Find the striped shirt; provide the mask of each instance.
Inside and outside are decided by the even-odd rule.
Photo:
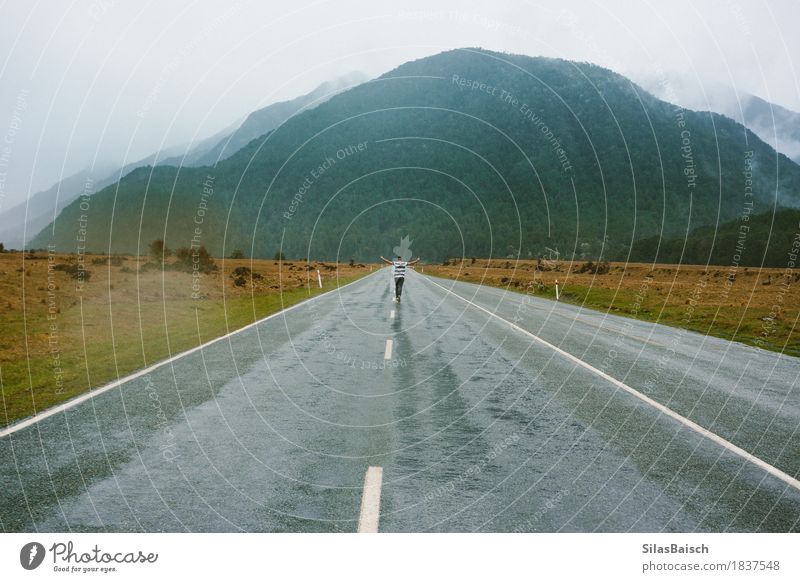
[[[408,264],[406,261],[392,261],[392,270],[394,278],[398,278],[405,277],[406,268]]]

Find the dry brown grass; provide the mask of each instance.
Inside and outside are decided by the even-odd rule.
[[[425,265],[425,273],[506,288],[511,290],[554,298],[557,279],[562,300],[599,310],[680,327],[793,355],[800,355],[800,335],[797,328],[797,321],[800,314],[800,270],[764,269],[740,267],[734,271],[724,267],[716,267],[610,263],[607,274],[579,273],[586,263],[548,262],[543,264],[544,270],[537,270],[537,261],[474,260],[451,260],[448,266]]]
[[[218,271],[195,278],[189,273],[142,268],[149,260],[142,257],[121,257],[114,266],[100,256],[86,256],[85,265],[91,276],[82,285],[66,271],[49,269],[48,265],[77,265],[76,255],[4,253],[0,255],[0,370],[2,397],[0,404],[0,425],[7,424],[145,366],[236,329],[308,297],[369,273],[369,265],[354,266],[286,260],[280,269],[277,261],[216,259]],[[258,276],[241,276],[237,284],[234,269],[248,267]],[[319,290],[315,270],[321,270],[324,288]]]

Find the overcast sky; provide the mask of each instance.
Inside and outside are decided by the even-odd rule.
[[[651,86],[660,78],[672,79],[682,103],[711,110],[718,86],[733,86],[799,112],[800,4],[797,0],[743,0],[543,1],[335,0],[198,1],[186,2],[99,0],[90,1],[16,0],[0,6],[0,212],[86,166],[129,163],[162,148],[202,139],[234,123],[257,108],[304,93],[326,80],[356,69],[374,77],[406,61],[455,47],[477,46],[495,50],[595,62]]]

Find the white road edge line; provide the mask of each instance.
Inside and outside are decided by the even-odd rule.
[[[391,339],[387,339],[386,342],[384,356],[384,360],[390,360],[392,356],[393,340]]]
[[[331,290],[302,301],[220,337],[214,339],[133,373],[74,398],[62,404],[45,409],[34,416],[12,424],[0,430],[0,439],[54,415],[69,409],[125,383],[148,374],[165,365],[261,324],[266,321],[286,313],[339,290],[369,278],[371,274]]]
[[[370,466],[367,470],[365,475],[361,506],[358,522],[358,533],[378,533],[380,510],[380,501],[382,481],[382,467]]]
[[[423,277],[429,282],[480,310],[508,324],[514,329],[528,336],[536,341],[609,382],[655,408],[664,414],[758,467],[796,489],[800,492],[800,481],[797,479],[753,455],[720,436],[697,424],[624,383],[616,379],[569,353],[483,307],[476,304],[430,279],[430,277]]]

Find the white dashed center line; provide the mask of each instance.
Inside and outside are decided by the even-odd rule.
[[[393,340],[387,338],[386,343],[384,357],[385,360],[390,360],[392,356]]]
[[[378,533],[380,511],[380,501],[382,481],[382,467],[370,466],[367,470],[365,477],[359,518],[358,523],[358,533]]]

